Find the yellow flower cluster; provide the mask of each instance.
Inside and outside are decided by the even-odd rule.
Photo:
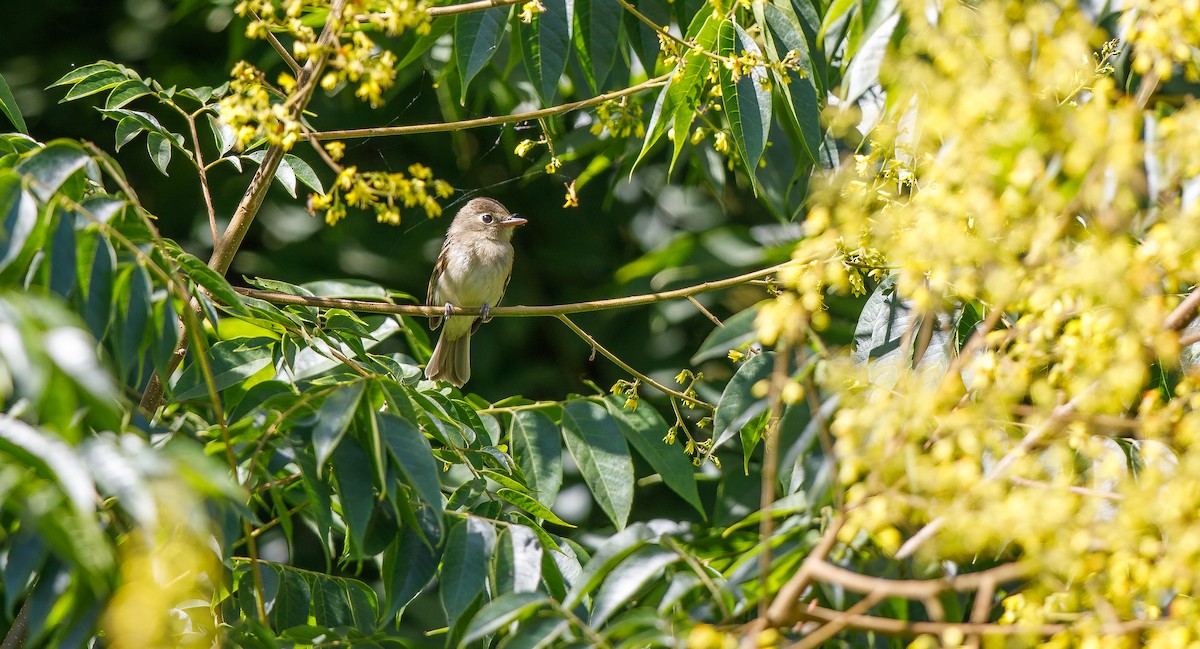
[[[448,182],[434,178],[431,169],[419,164],[412,164],[408,169],[408,174],[381,172],[361,172],[354,166],[343,168],[328,194],[311,194],[308,200],[308,209],[314,216],[321,215],[330,227],[345,217],[348,208],[369,209],[374,211],[379,222],[398,226],[401,220],[402,208],[421,208],[429,219],[438,216],[443,212],[439,200],[452,196],[453,188]]]
[[[358,31],[351,34],[350,42],[344,43],[330,54],[328,64],[329,71],[325,73],[321,80],[321,87],[327,91],[334,91],[342,82],[357,83],[355,96],[369,103],[373,107],[378,107],[382,102],[382,94],[394,84],[396,73],[395,66],[397,62],[395,54],[388,50],[381,50],[365,32]]]
[[[1046,639],[1044,646],[1182,646],[1200,636],[1200,414],[1200,380],[1180,360],[1180,334],[1163,325],[1186,291],[1200,283],[1200,207],[1183,199],[1185,181],[1200,172],[1199,108],[1190,100],[1161,116],[1147,111],[1108,78],[1114,46],[1069,2],[944,3],[935,17],[923,0],[901,0],[908,29],[882,74],[890,111],[852,162],[817,193],[805,224],[807,236],[777,279],[784,291],[760,312],[755,326],[765,344],[784,338],[798,344],[820,328],[826,292],[861,292],[887,272],[914,313],[952,315],[971,303],[993,318],[960,359],[950,349],[928,349],[945,362],[913,365],[904,355],[860,364],[830,359],[817,372],[824,390],[842,397],[830,425],[847,512],[846,542],[865,532],[881,552],[892,553],[932,523],[909,549],[928,562],[1020,559],[1033,565],[1030,579],[1005,601],[1002,623],[1065,623],[1067,631]],[[1129,14],[1134,60],[1185,62],[1182,50],[1163,43],[1198,43],[1200,2],[1146,2]],[[1136,623],[1137,634],[1115,623]]]
[[[241,150],[264,139],[268,144],[290,149],[299,141],[302,134],[302,126],[286,103],[277,99],[278,93],[266,83],[261,71],[245,61],[240,61],[234,67],[228,93],[220,101],[218,106],[220,119],[234,130],[237,148]]]
[[[596,119],[590,129],[592,134],[599,136],[606,130],[615,137],[624,138],[634,137],[641,138],[646,134],[642,119],[643,113],[641,104],[627,95],[617,99],[604,102],[595,107]]]
[[[1200,68],[1200,4],[1195,0],[1132,0],[1126,3],[1128,10],[1123,14],[1121,24],[1126,30],[1125,38],[1133,47],[1133,64],[1135,71],[1144,74],[1152,74],[1161,79],[1169,78],[1173,66],[1181,63],[1190,78],[1196,81]]]

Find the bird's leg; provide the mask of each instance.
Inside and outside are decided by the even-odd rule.
[[[490,312],[490,304],[484,303],[481,307],[481,321],[486,322],[490,321],[491,317]]]
[[[449,319],[451,316],[453,309],[453,305],[447,302],[444,307],[444,318]]]

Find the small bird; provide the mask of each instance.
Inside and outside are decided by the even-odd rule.
[[[527,220],[509,211],[500,202],[487,198],[474,198],[458,211],[450,226],[429,283],[426,305],[445,306],[445,315],[430,317],[431,329],[437,329],[445,319],[444,327],[425,370],[425,376],[431,380],[444,380],[459,388],[470,379],[470,336],[482,322],[490,320],[489,309],[499,303],[507,287],[511,274],[514,250],[510,242],[516,227],[525,224]],[[483,314],[476,316],[450,316],[452,306],[481,308]]]

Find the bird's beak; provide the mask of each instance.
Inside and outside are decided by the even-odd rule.
[[[504,227],[517,227],[527,223],[527,219],[521,217],[513,213],[509,218],[497,224]]]

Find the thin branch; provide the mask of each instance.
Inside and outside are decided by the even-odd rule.
[[[1001,476],[1021,457],[1034,447],[1046,435],[1068,419],[1075,411],[1079,399],[1090,391],[1090,386],[1065,403],[1054,408],[1049,417],[1030,430],[1018,444],[986,472],[976,485],[988,483]],[[896,553],[896,559],[907,559],[945,524],[945,518],[939,515],[907,540]]]
[[[202,196],[204,200],[207,213],[214,247],[218,244],[220,238],[218,233],[215,209],[213,203],[201,146],[195,119],[195,114],[185,114],[193,144],[197,170],[200,183]]]
[[[664,85],[670,77],[671,72],[623,89],[602,94],[592,98],[532,111],[504,116],[496,116],[458,121],[396,126],[324,131],[314,133],[314,137],[319,140],[362,138],[451,131],[539,119],[597,105],[624,96],[637,93],[647,89]]]
[[[490,9],[494,7],[499,7],[522,3],[527,0],[479,0],[460,4],[430,7],[425,10],[429,18],[434,18]],[[381,14],[357,14],[352,18],[358,22],[370,22],[376,16]]]
[[[266,39],[271,46],[290,69],[293,75],[298,75],[302,68],[278,39],[273,32],[268,29],[263,31],[265,31]],[[261,19],[257,14],[252,12],[253,18],[261,21]]]
[[[535,306],[502,306],[492,307],[489,313],[493,316],[553,316],[645,305],[682,298],[746,283],[750,280],[770,275],[793,262],[788,262],[734,277],[712,281],[672,290],[624,297],[557,305]],[[234,289],[241,294],[278,305],[326,308],[339,308],[358,312],[418,316],[439,316],[446,313],[445,306],[401,305],[383,302],[330,298],[308,297],[241,287]],[[451,306],[450,315],[481,315],[482,309]]]
[[[27,630],[29,619],[29,611],[32,598],[27,598],[23,603],[11,627],[5,635],[2,643],[0,643],[0,649],[18,649],[23,646]]]
[[[823,562],[836,543],[837,536],[844,523],[844,518],[839,515],[830,521],[829,525],[796,572],[779,590],[767,611],[766,622],[772,626],[782,626],[792,620],[792,612],[812,580],[812,567]]]
[[[970,620],[973,624],[982,624],[987,622],[992,606],[996,585],[996,579],[986,576],[980,583],[975,595]],[[980,634],[973,634],[968,640],[968,645],[976,648],[980,646],[982,638]]]
[[[723,323],[692,295],[687,295],[686,298],[704,315],[712,322],[719,327],[723,326]]]
[[[768,415],[767,424],[764,430],[764,452],[761,476],[760,503],[760,510],[769,513],[775,501],[779,439],[778,430],[782,407],[782,394],[785,383],[788,379],[788,372],[790,349],[786,338],[781,337],[775,351],[774,364],[768,385]],[[760,591],[763,595],[759,601],[759,618],[768,617],[769,601],[765,595],[769,592],[769,582],[772,554],[769,541],[774,533],[774,515],[763,515],[759,522],[759,535],[763,545],[759,558],[759,583]]]
[[[1196,287],[1192,291],[1168,316],[1164,323],[1164,329],[1178,331],[1183,329],[1195,319],[1200,313],[1200,287]]]
[[[871,608],[885,597],[882,593],[872,592],[845,611],[827,621],[824,625],[807,635],[801,640],[788,646],[788,649],[812,649],[820,646],[846,627],[851,625],[853,619]]]
[[[1123,500],[1123,495],[1106,491],[1073,485],[1057,485],[1049,483],[1036,481],[1016,476],[1011,476],[1007,479],[1014,484],[1035,488],[1039,488],[1049,490],[1056,490],[1060,489],[1083,496],[1100,498],[1108,500],[1119,501]]]
[[[1045,624],[1035,625],[992,623],[915,622],[875,616],[857,614],[847,616],[844,612],[817,606],[808,606],[797,612],[799,619],[827,623],[846,616],[848,627],[860,630],[898,636],[910,636],[928,634],[939,636],[952,630],[965,634],[1014,636],[1023,635],[1050,636],[1067,631],[1070,627],[1065,624]],[[1164,624],[1169,620],[1144,621],[1139,619],[1113,624],[1101,624],[1098,631],[1105,634],[1121,635],[1143,631]]]
[[[987,580],[997,583],[1011,582],[1030,575],[1036,568],[1031,564],[1017,562],[1005,564],[981,571],[933,579],[913,580],[889,579],[862,574],[839,567],[823,560],[812,564],[809,571],[813,579],[836,584],[854,592],[865,593],[879,593],[885,596],[916,600],[931,598],[948,591],[965,592],[976,590]]]
[[[622,369],[638,378],[648,385],[664,393],[696,406],[701,406],[709,410],[715,410],[715,406],[696,397],[687,395],[666,386],[633,368],[601,345],[590,335],[571,321],[566,315],[560,314],[556,317],[565,324],[575,333],[592,347]]]

